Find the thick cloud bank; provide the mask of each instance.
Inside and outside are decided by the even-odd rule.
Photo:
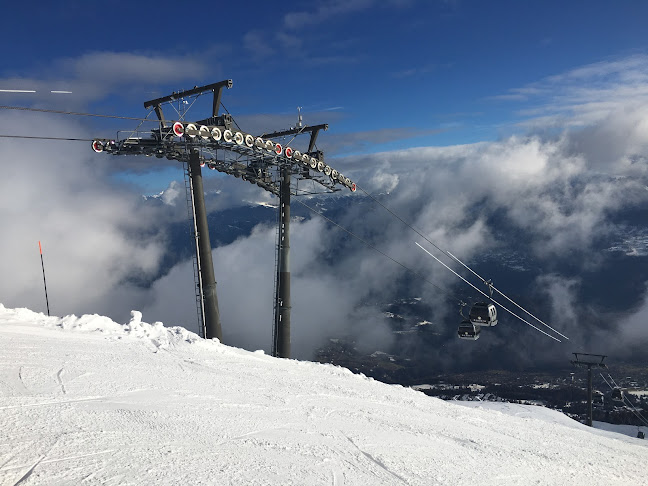
[[[2,199],[0,218],[3,234],[0,244],[0,294],[5,304],[43,308],[45,303],[38,242],[42,241],[50,304],[53,312],[62,314],[78,308],[80,312],[108,312],[115,302],[130,306],[139,299],[131,283],[150,278],[156,274],[165,246],[155,227],[155,211],[144,206],[140,197],[130,189],[115,183],[107,176],[106,166],[97,164],[88,143],[15,139],[3,139],[0,143],[0,192]],[[50,136],[67,137],[71,132],[82,138],[85,131],[83,125],[54,117],[12,113],[0,119],[3,133],[46,133]]]
[[[641,127],[647,108],[625,109],[623,118],[616,112],[589,129],[552,136],[515,136],[497,142],[463,146],[413,149],[344,159],[336,161],[362,188],[339,209],[324,214],[383,252],[421,274],[434,285],[429,284],[314,214],[311,220],[293,222],[291,235],[293,306],[293,349],[302,357],[331,337],[347,336],[374,349],[388,349],[392,342],[388,318],[380,312],[382,305],[406,294],[422,298],[432,309],[428,318],[439,326],[447,339],[443,349],[430,350],[430,357],[442,361],[469,362],[485,358],[454,337],[457,322],[456,297],[477,300],[480,296],[413,245],[417,240],[442,256],[398,219],[362,194],[366,190],[438,245],[472,265],[486,261],[496,284],[502,272],[515,272],[528,280],[524,288],[500,288],[526,305],[534,313],[572,339],[564,346],[548,339],[501,311],[501,326],[479,341],[480,353],[506,352],[523,364],[564,359],[574,349],[608,352],[613,339],[616,352],[645,346],[648,332],[637,324],[635,302],[620,312],[583,301],[582,288],[594,288],[603,295],[612,282],[588,280],[607,266],[612,252],[602,250],[602,244],[622,233],[625,225],[617,219],[623,211],[645,208],[648,201],[645,154],[648,132]],[[271,338],[275,235],[273,226],[259,226],[249,235],[213,251],[225,339],[251,349],[268,348]],[[155,285],[163,296],[157,296],[152,318],[161,319],[167,312],[175,316],[179,307],[176,274],[191,279],[191,264],[185,261]],[[614,126],[622,119],[626,137],[631,126],[633,143],[618,146],[604,162],[588,139],[609,147],[616,143]],[[327,201],[302,200],[311,207],[327,208]],[[224,185],[223,198],[229,198],[236,187]],[[641,281],[637,296],[645,291]]]
[[[430,307],[428,319],[440,330],[439,347],[428,352],[432,360],[475,362],[490,354],[501,358],[513,346],[519,362],[537,362],[580,349],[607,352],[612,341],[618,350],[631,353],[646,345],[648,333],[640,318],[646,302],[645,289],[648,273],[635,269],[623,302],[614,292],[622,287],[599,273],[615,266],[612,248],[629,247],[624,256],[637,262],[636,267],[645,265],[644,233],[629,220],[648,208],[648,103],[641,96],[630,102],[610,87],[595,93],[609,100],[604,109],[582,100],[584,93],[571,88],[562,91],[569,108],[547,121],[545,112],[537,112],[530,132],[492,142],[448,147],[425,147],[331,160],[333,164],[359,184],[360,190],[327,212],[327,200],[302,199],[385,254],[424,275],[431,285],[317,216],[293,221],[291,247],[293,346],[297,357],[306,357],[330,337],[349,336],[362,349],[387,349],[394,343],[388,319],[381,306],[403,296],[418,297]],[[37,241],[42,240],[52,309],[57,315],[100,312],[122,320],[132,308],[142,309],[146,318],[195,329],[192,262],[187,255],[174,254],[170,227],[186,216],[182,183],[172,185],[158,205],[142,199],[134,187],[123,186],[110,176],[111,156],[94,154],[87,145],[76,142],[1,139],[0,144],[0,218],[4,236],[0,241],[0,301],[11,307],[45,308]],[[266,223],[213,250],[225,340],[232,344],[269,350],[271,338],[275,240],[275,227]],[[390,213],[366,196],[367,191],[432,241],[472,265],[487,269],[489,279],[507,272],[521,285],[503,289],[572,339],[568,351],[509,316],[502,317],[500,326],[471,349],[454,337],[457,321],[456,300],[481,297],[414,245],[415,240],[437,251]],[[257,187],[212,173],[204,174],[210,210],[277,202]],[[53,136],[92,136],[81,123],[25,113],[0,114],[3,133],[46,133]],[[555,90],[559,77],[543,82]],[[583,300],[586,292],[597,295],[595,302]],[[563,76],[571,82],[586,71]],[[228,228],[211,227],[216,234]]]

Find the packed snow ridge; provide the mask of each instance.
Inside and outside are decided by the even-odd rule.
[[[50,317],[24,309],[8,309],[0,304],[0,485],[64,484],[367,485],[495,485],[541,484],[636,485],[647,484],[648,441],[584,426],[555,411],[538,407],[509,404],[444,402],[409,388],[384,384],[336,366],[273,358],[260,352],[248,352],[203,339],[181,328],[166,328],[160,323],[146,324],[138,312],[124,325],[98,315]]]

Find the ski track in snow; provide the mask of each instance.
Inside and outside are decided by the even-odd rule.
[[[359,485],[506,485],[539,484],[638,485],[647,483],[648,442],[613,433],[588,428],[555,411],[533,406],[469,402],[448,403],[400,386],[386,385],[335,366],[275,358],[205,341],[184,330],[143,323],[137,312],[129,324],[120,325],[100,316],[51,318],[22,309],[0,309],[0,485],[79,484]]]
[[[62,375],[64,371],[64,368],[61,368],[57,373],[56,378],[57,376],[57,380],[61,388],[62,393],[65,394],[66,394],[66,390],[62,379]]]

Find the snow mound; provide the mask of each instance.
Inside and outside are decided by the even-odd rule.
[[[0,322],[7,319],[38,322],[48,327],[57,327],[67,330],[86,332],[97,332],[120,339],[126,337],[143,340],[153,345],[154,349],[165,349],[176,346],[182,343],[194,343],[202,339],[198,335],[181,327],[165,327],[161,321],[150,324],[142,321],[142,313],[135,310],[131,311],[131,318],[128,323],[120,324],[107,317],[94,314],[86,314],[79,317],[75,315],[69,315],[61,318],[45,316],[41,313],[36,313],[28,309],[7,309],[0,303]]]

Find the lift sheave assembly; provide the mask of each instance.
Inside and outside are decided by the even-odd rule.
[[[94,139],[91,146],[95,152],[116,155],[143,155],[180,161],[185,164],[192,204],[196,244],[196,279],[199,326],[204,337],[222,339],[216,288],[205,208],[201,168],[206,167],[246,180],[279,197],[279,226],[277,240],[276,281],[272,354],[281,357],[290,358],[290,286],[289,253],[290,195],[320,194],[340,191],[343,187],[356,192],[356,184],[337,170],[325,163],[323,152],[316,149],[315,143],[319,132],[328,129],[328,125],[302,126],[301,114],[297,126],[286,130],[256,136],[241,130],[230,113],[219,115],[223,88],[232,88],[232,79],[180,92],[145,102],[144,107],[155,111],[157,128],[146,131],[135,130],[117,139]],[[213,93],[211,116],[202,120],[188,121],[186,115],[194,102],[204,93]],[[307,148],[301,151],[290,145],[296,137],[308,133],[310,138]],[[165,120],[163,105],[169,105],[177,112],[179,120]],[[285,146],[276,140],[292,136]]]
[[[327,124],[301,127],[257,136],[239,130],[230,114],[218,115],[221,93],[224,87],[231,88],[233,81],[228,80],[175,94],[145,102],[144,107],[154,109],[158,117],[159,128],[144,132],[135,131],[121,139],[94,139],[91,146],[95,152],[106,152],[113,155],[143,155],[188,162],[191,151],[197,151],[202,165],[243,179],[279,196],[281,169],[287,168],[295,181],[312,180],[330,192],[339,191],[341,186],[355,192],[356,184],[325,162],[323,152],[315,149],[315,141],[319,131],[329,129]],[[190,123],[185,120],[165,121],[161,105],[214,91],[214,103],[211,117]],[[290,146],[284,146],[275,139],[295,135],[310,134],[310,142],[307,150],[302,152]],[[294,189],[294,195],[305,194]]]

